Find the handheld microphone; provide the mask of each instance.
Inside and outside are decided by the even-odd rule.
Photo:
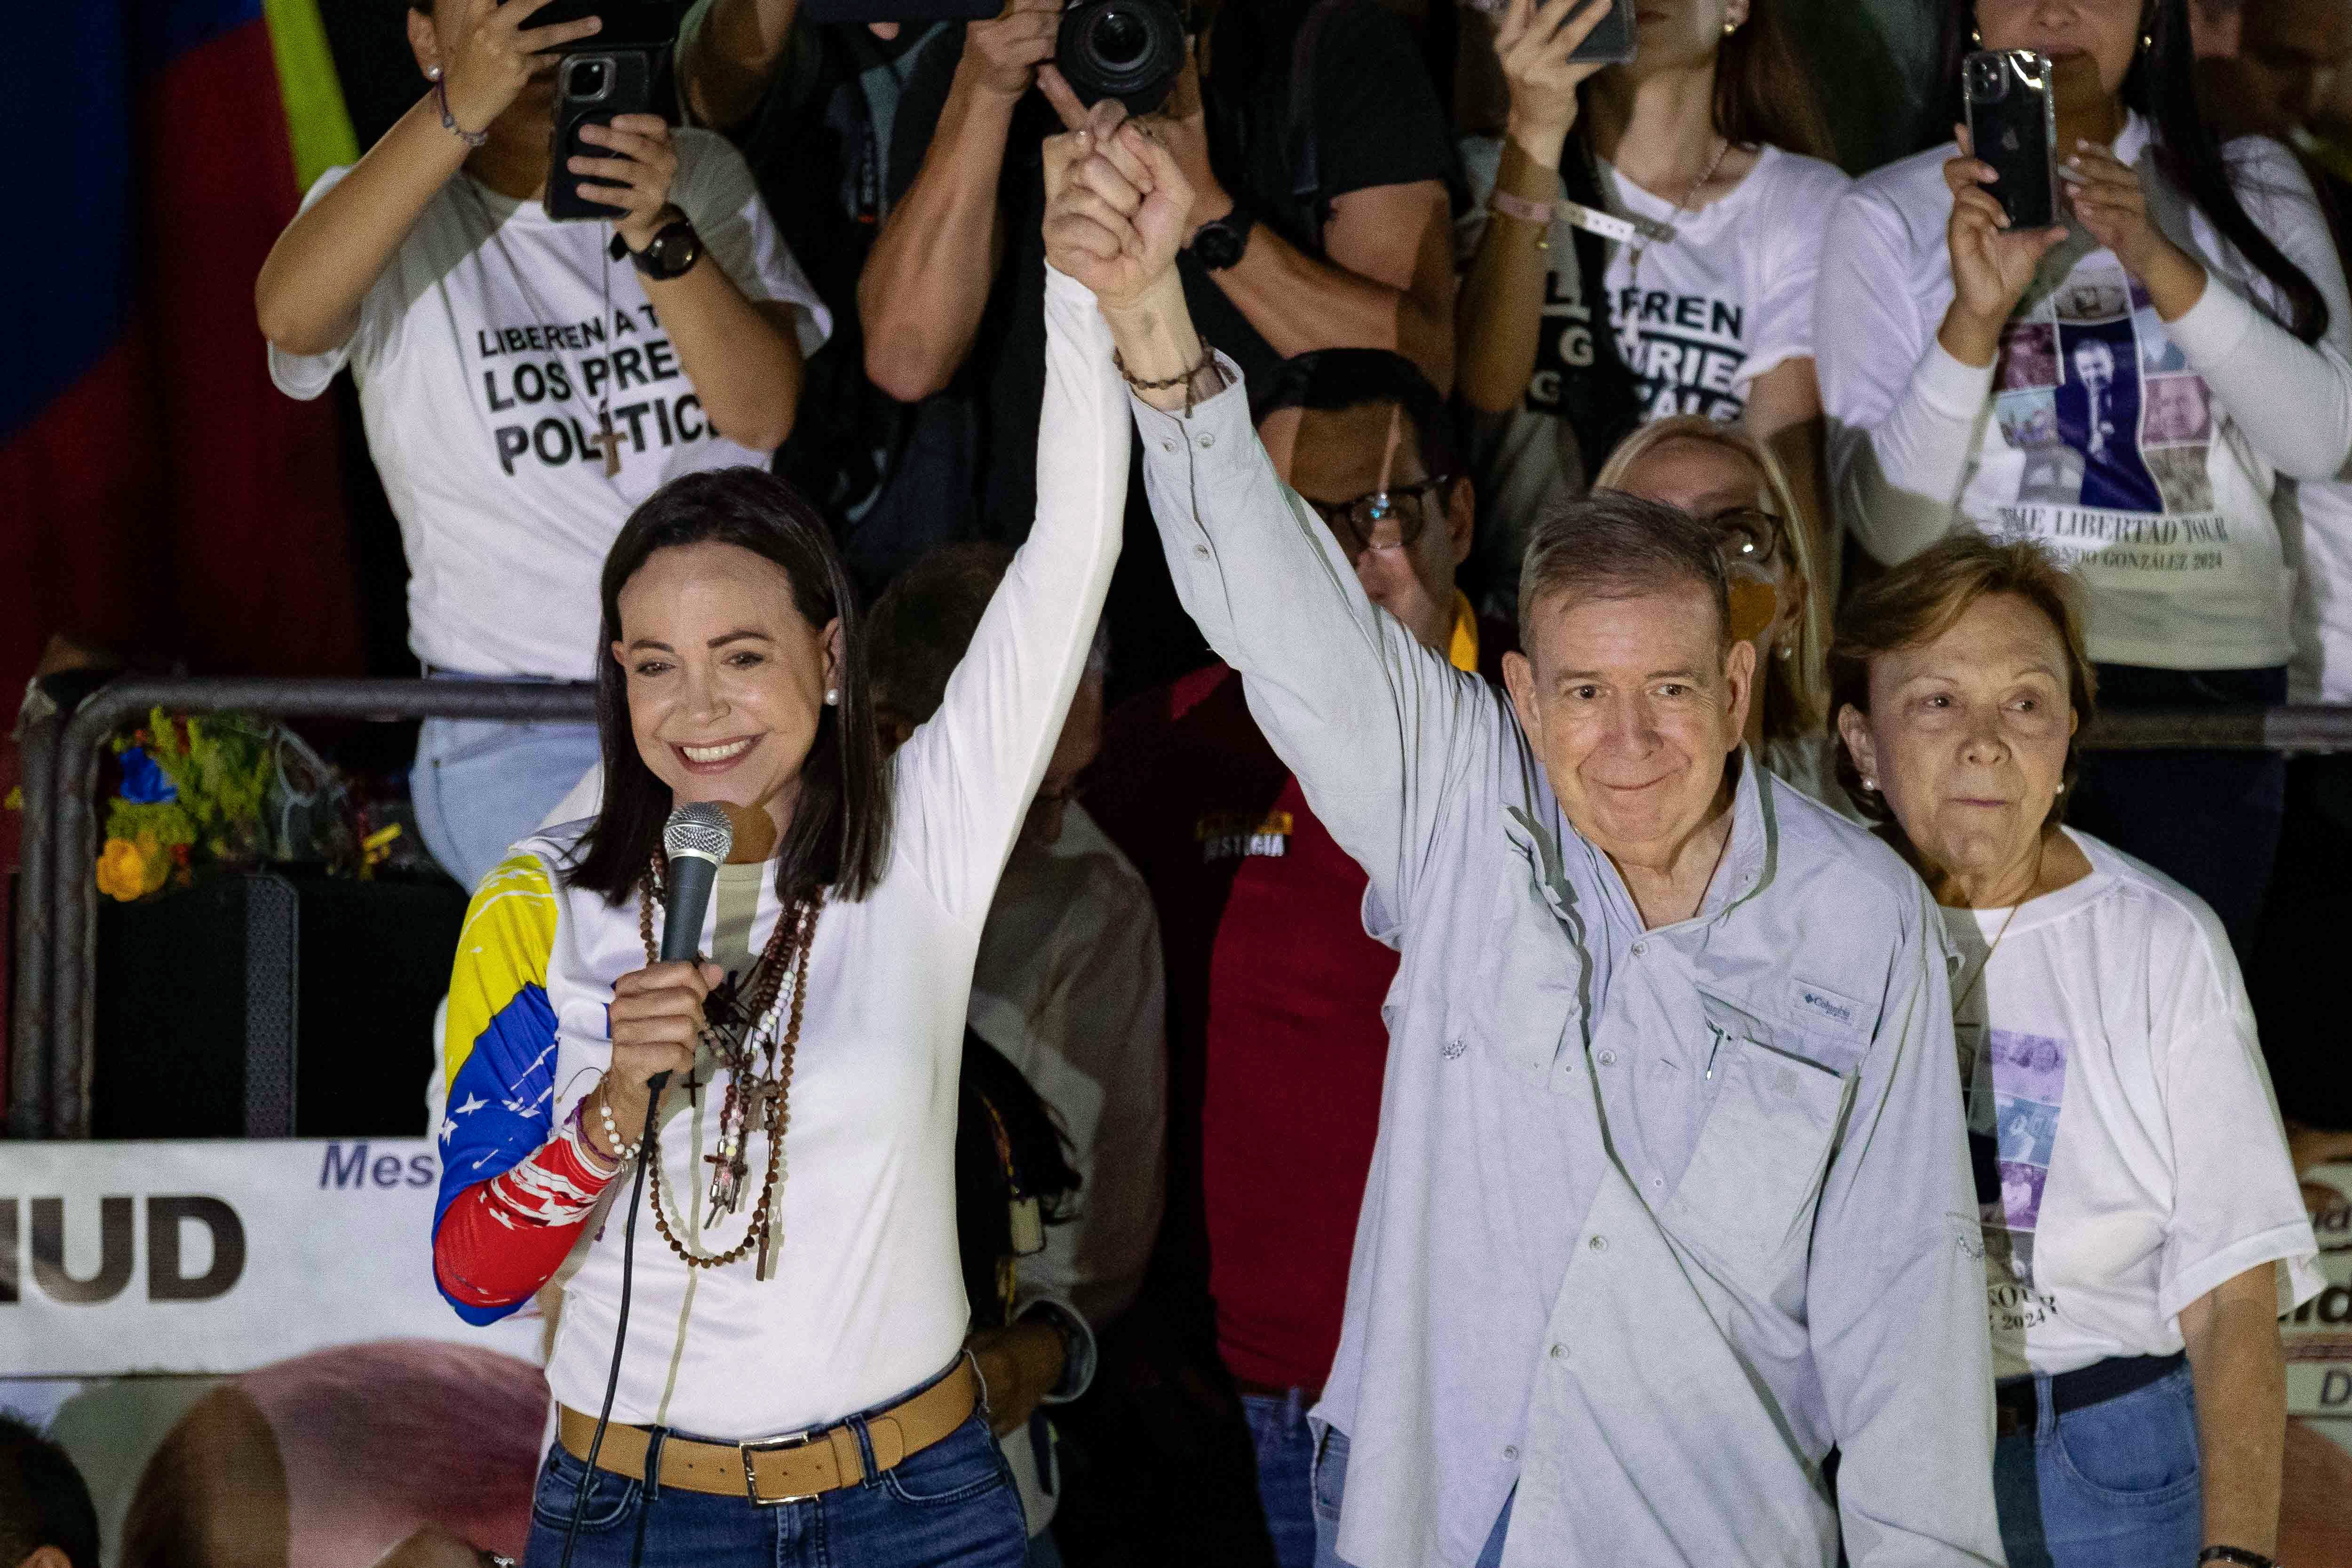
[[[659,957],[663,963],[694,960],[719,866],[726,861],[732,849],[733,827],[723,808],[715,803],[702,802],[678,805],[668,817],[663,835],[667,897]],[[651,1077],[647,1085],[657,1099],[670,1076],[666,1072]]]

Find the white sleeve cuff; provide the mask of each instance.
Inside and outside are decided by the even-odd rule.
[[[1061,1378],[1054,1388],[1042,1396],[1041,1403],[1047,1405],[1067,1404],[1082,1396],[1090,1385],[1097,1368],[1097,1352],[1091,1328],[1071,1304],[1059,1297],[1040,1295],[1018,1306],[1013,1318],[1015,1322],[1039,1316],[1050,1316],[1061,1331],[1068,1352]]]
[[[2317,1252],[2308,1220],[2297,1220],[2247,1237],[2186,1268],[2160,1286],[2157,1308],[2161,1319],[2174,1321],[2187,1307],[2236,1276],[2266,1262],[2286,1264],[2281,1283],[2282,1315],[2318,1294],[2322,1283],[2313,1265]]]

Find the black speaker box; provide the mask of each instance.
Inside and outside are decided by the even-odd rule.
[[[432,1059],[431,1026],[446,984],[467,897],[448,880],[357,881],[284,868],[216,879],[149,902],[100,907],[93,1026],[92,1135],[102,1138],[417,1136],[424,1131],[424,1091]]]

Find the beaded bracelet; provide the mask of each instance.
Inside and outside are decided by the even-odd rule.
[[[562,1136],[569,1143],[585,1169],[598,1177],[607,1179],[618,1173],[622,1162],[605,1154],[597,1148],[583,1125],[587,1102],[584,1097],[575,1103],[562,1123]]]
[[[1214,352],[1203,340],[1201,358],[1191,367],[1178,375],[1160,380],[1140,380],[1127,369],[1122,356],[1116,348],[1113,353],[1114,366],[1126,383],[1139,392],[1164,391],[1182,386],[1186,392],[1184,414],[1188,419],[1196,405],[1193,384],[1199,376],[1214,363]]]
[[[436,65],[427,69],[426,76],[432,85],[441,122],[446,129],[457,136],[470,148],[478,148],[486,144],[489,138],[488,131],[468,132],[457,123],[448,105],[444,70]]]
[[[643,1149],[641,1142],[627,1142],[624,1140],[611,1110],[608,1093],[601,1084],[596,1094],[597,1110],[610,1144],[617,1152],[616,1160],[624,1163],[635,1160]]]

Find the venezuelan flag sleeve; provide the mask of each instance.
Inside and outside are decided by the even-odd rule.
[[[485,878],[469,905],[457,946],[449,993],[445,1045],[446,1106],[438,1131],[441,1179],[435,1216],[436,1242],[447,1211],[462,1194],[513,1169],[539,1151],[553,1132],[557,1027],[546,986],[560,905],[546,866],[536,855],[520,850]],[[496,1321],[521,1303],[485,1306],[458,1300],[443,1282],[443,1292],[462,1318],[478,1324]]]

